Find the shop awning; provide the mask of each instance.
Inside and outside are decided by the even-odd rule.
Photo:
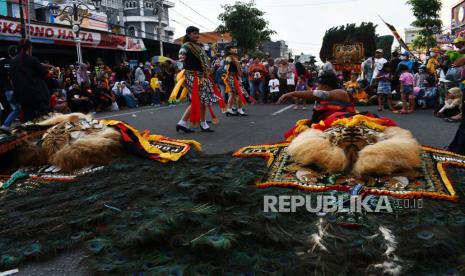
[[[145,51],[146,49],[142,39],[104,32],[82,29],[79,35],[82,47],[108,49],[126,51]],[[30,40],[34,43],[61,45],[75,46],[75,35],[71,28],[66,26],[33,22],[28,29],[30,36]],[[12,20],[9,18],[0,17],[0,40],[19,41],[21,37],[21,25],[18,21]]]

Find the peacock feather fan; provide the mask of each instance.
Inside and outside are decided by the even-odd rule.
[[[66,249],[79,247],[87,253],[84,263],[92,274],[103,275],[363,275],[423,274],[450,275],[465,273],[465,258],[463,252],[465,245],[465,205],[462,197],[455,203],[424,199],[423,209],[401,210],[393,214],[361,214],[357,216],[334,214],[313,214],[300,209],[292,213],[264,213],[263,208],[263,196],[310,195],[306,192],[283,188],[258,189],[254,184],[268,171],[262,158],[233,159],[228,155],[207,156],[190,154],[178,162],[162,164],[133,157],[118,159],[102,170],[74,181],[41,183],[28,179],[0,193],[0,272],[32,259],[45,259]],[[450,168],[450,175],[455,179],[465,179],[465,170]],[[457,194],[464,195],[465,190],[463,186],[457,185]],[[353,227],[347,227],[347,222],[352,222]],[[341,193],[328,191],[321,194]]]

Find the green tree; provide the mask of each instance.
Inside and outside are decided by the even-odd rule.
[[[420,28],[418,35],[415,38],[413,42],[413,46],[420,48],[430,48],[436,46],[436,42],[435,35],[441,30],[442,26],[442,22],[440,18],[440,12],[442,5],[441,0],[408,0],[407,4],[411,5],[411,8],[416,19],[416,20],[412,22],[412,26]]]
[[[250,56],[249,57],[255,58],[256,57],[260,59],[264,58],[267,55],[264,52],[259,49],[253,49],[251,50],[250,50],[246,53]]]
[[[359,25],[361,26],[356,26],[356,24],[348,24],[345,26],[340,26],[331,28],[327,30],[323,38],[322,47],[320,51],[320,59],[324,62],[329,57],[333,55],[333,45],[336,44],[352,43],[356,42],[363,43],[365,52],[370,54],[374,53],[376,46],[376,28],[377,26],[370,22],[364,22]]]
[[[215,30],[223,33],[227,32],[231,33],[233,39],[237,41],[238,48],[244,53],[246,53],[251,50],[256,50],[260,43],[264,41],[270,40],[270,36],[276,32],[268,28],[268,22],[262,17],[265,13],[257,8],[253,0],[247,3],[237,1],[234,5],[223,5],[224,12],[217,17],[223,23]]]

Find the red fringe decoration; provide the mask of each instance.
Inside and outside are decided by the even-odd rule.
[[[218,120],[215,114],[211,105],[208,106],[208,107],[210,114],[212,118],[213,123],[216,124],[218,123]]]
[[[222,111],[225,111],[226,109],[226,105],[221,93],[213,80],[211,76],[210,78],[209,78],[212,84],[213,90],[215,95],[219,100],[218,102],[220,107]]]
[[[249,95],[249,99],[250,103],[255,104],[257,102],[255,98]]]
[[[236,75],[232,74],[233,78],[234,85],[243,105],[246,105],[247,103],[242,90],[238,82]]]
[[[197,125],[199,124],[201,119],[200,116],[201,106],[199,90],[198,76],[197,71],[194,71],[194,76],[193,85],[191,93],[191,104],[190,121],[193,125]]]
[[[0,146],[0,155],[6,153],[23,144],[30,140],[36,139],[44,134],[46,130],[40,130],[29,134],[24,134],[17,138],[8,142],[2,143]]]

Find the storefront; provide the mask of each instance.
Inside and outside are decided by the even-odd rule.
[[[146,60],[150,57],[159,53],[159,45],[158,41],[149,40],[131,37],[112,33],[86,29],[81,29],[79,35],[81,41],[83,60],[94,64],[97,58],[102,58],[106,64],[112,66],[117,64],[123,59],[131,59]],[[77,59],[75,39],[75,33],[68,26],[35,22],[31,22],[31,24],[27,29],[33,44],[33,55],[37,57],[42,61],[47,60],[56,65],[62,66],[75,63]],[[21,25],[18,21],[9,17],[0,17],[0,56],[6,56],[8,46],[17,43],[21,37]],[[179,51],[179,46],[174,44],[164,43],[164,51],[171,56]],[[146,48],[146,43],[150,46]]]

